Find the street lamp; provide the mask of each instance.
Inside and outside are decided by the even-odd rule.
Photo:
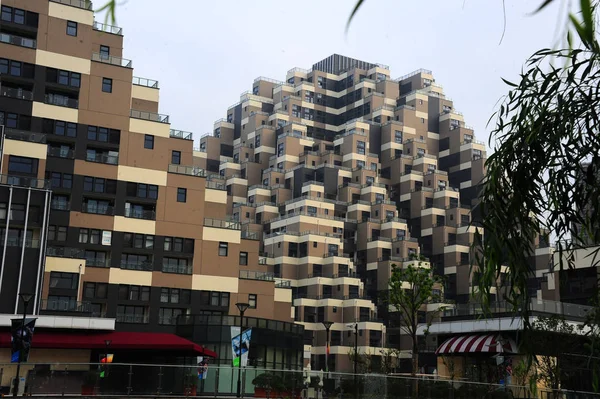
[[[357,382],[358,366],[358,322],[355,322],[354,325],[350,324],[347,324],[346,327],[354,328],[355,341],[354,344],[354,380],[355,398],[358,399],[358,386]]]
[[[26,293],[19,293],[19,297],[23,302],[23,315],[21,328],[20,333],[20,341],[19,354],[15,381],[13,393],[14,397],[18,396],[20,372],[20,368],[23,357],[24,343],[23,341],[26,322],[26,317],[28,305],[34,295]]]
[[[242,357],[242,343],[243,323],[243,319],[245,311],[251,306],[247,303],[243,303],[239,302],[235,304],[240,313],[240,323],[239,346],[240,349],[239,354],[239,366],[238,370],[237,391],[237,397],[241,397],[241,379]]]
[[[324,326],[326,330],[326,368],[327,377],[329,377],[329,359],[328,361],[330,350],[330,329],[331,327],[334,323],[330,321],[323,321],[322,323]]]

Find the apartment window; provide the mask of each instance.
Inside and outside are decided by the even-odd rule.
[[[100,50],[99,52],[101,59],[108,59],[110,54],[110,46],[100,45]]]
[[[51,272],[50,279],[50,288],[71,289],[77,289],[78,283],[78,274],[74,273],[55,272]]]
[[[154,249],[154,235],[148,235],[133,233],[124,233],[123,239],[123,243],[125,247],[131,248],[144,249]]]
[[[68,174],[66,173],[62,174],[58,172],[47,172],[45,177],[51,181],[52,188],[65,188],[69,189],[72,188],[72,182],[73,178],[72,174]]]
[[[109,129],[101,127],[92,126],[88,126],[87,136],[88,140],[103,142],[108,142],[109,140]]]
[[[247,266],[248,264],[248,253],[246,252],[240,252],[239,257],[239,264],[242,265]]]
[[[64,121],[59,121],[45,120],[47,124],[52,124],[52,131],[55,135],[59,136],[76,137],[77,129],[77,124],[73,123],[69,123]]]
[[[117,315],[116,320],[117,322],[134,323],[147,323],[147,308],[144,306],[131,306],[119,305],[117,308]]]
[[[250,305],[249,308],[254,309],[258,308],[257,307],[257,295],[255,294],[249,294],[248,297],[248,304]]]
[[[228,256],[228,243],[224,242],[220,242],[219,245],[219,256]]]
[[[145,301],[149,301],[150,297],[150,286],[126,285],[119,285],[118,298],[120,300]]]
[[[171,163],[174,164],[179,165],[181,162],[181,152],[179,151],[172,151],[172,156]]]
[[[112,93],[113,81],[112,79],[108,78],[103,78],[102,81],[102,91],[108,93]]]
[[[84,298],[93,299],[106,299],[107,297],[108,284],[103,283],[86,282],[84,285],[83,294]]]
[[[67,21],[67,26],[66,31],[67,35],[72,36],[77,36],[77,22],[69,21]]]
[[[181,202],[185,203],[186,202],[187,194],[187,189],[185,188],[178,188],[177,191],[177,202]]]
[[[186,274],[191,274],[191,268],[188,263],[188,259],[171,258],[165,257],[163,260],[162,271],[167,273]]]
[[[107,261],[106,263],[107,258],[105,252],[93,251],[86,250],[84,256],[86,260],[86,266],[105,267],[107,266]]]
[[[173,288],[161,288],[161,292],[160,301],[161,303],[184,304],[189,304],[191,301],[191,291],[189,290]]]
[[[77,88],[79,88],[81,84],[81,74],[76,72],[72,72],[64,70],[59,70],[52,68],[46,68],[46,79],[48,82],[55,83],[66,86],[71,86]]]
[[[312,216],[316,216],[317,214],[317,208],[313,206],[307,206],[306,209],[307,209],[307,213]]]
[[[149,149],[154,149],[154,136],[152,135],[145,135],[144,140],[144,148]]]
[[[279,143],[278,145],[278,149],[277,156],[282,156],[284,153],[284,143]]]
[[[365,153],[365,147],[366,149],[365,142],[363,141],[357,141],[357,153],[360,154],[364,155]]]
[[[175,325],[178,316],[188,313],[187,309],[173,308],[159,308],[159,325]]]
[[[36,177],[38,170],[38,159],[34,158],[30,158],[10,155],[9,160],[8,170],[10,173],[31,175]]]
[[[48,240],[53,241],[66,241],[68,228],[66,226],[62,226],[50,225],[48,228]]]
[[[225,292],[210,292],[210,305],[212,306],[229,307],[229,293]]]

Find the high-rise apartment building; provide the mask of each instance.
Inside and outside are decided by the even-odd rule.
[[[284,283],[276,283],[264,262],[259,262],[259,236],[229,218],[227,193],[223,183],[209,180],[198,164],[206,162],[207,153],[193,148],[192,133],[174,129],[168,115],[159,114],[159,82],[134,76],[132,61],[124,58],[122,29],[95,22],[91,2],[83,0],[4,0],[1,6],[0,29],[0,125],[3,129],[0,192],[0,314],[22,313],[19,292],[35,294],[29,313],[79,316],[114,319],[117,331],[175,332],[178,315],[189,325],[239,325],[236,303],[241,301],[251,306],[245,313],[247,326],[256,327],[253,355],[263,367],[299,367],[302,363],[302,327],[292,324],[291,289]],[[230,341],[214,334],[204,338],[207,347],[219,351],[219,362],[231,364],[231,350],[222,350]],[[285,348],[285,354],[273,356],[273,348]],[[260,329],[274,333],[261,341]]]

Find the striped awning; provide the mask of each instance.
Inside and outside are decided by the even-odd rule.
[[[448,354],[471,353],[518,353],[517,345],[512,339],[503,337],[497,334],[488,334],[484,335],[463,335],[450,338],[443,342],[441,346],[436,350],[436,354]]]

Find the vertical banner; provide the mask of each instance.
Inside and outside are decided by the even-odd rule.
[[[240,339],[240,327],[235,327],[231,327],[232,344],[233,366],[239,366],[241,361],[241,366],[243,367],[247,366],[248,359],[248,355],[250,343],[252,330],[251,328],[243,332]]]
[[[11,362],[16,363],[20,361],[27,362],[31,345],[31,342],[35,326],[36,318],[26,318],[23,326],[23,319],[11,319]]]

